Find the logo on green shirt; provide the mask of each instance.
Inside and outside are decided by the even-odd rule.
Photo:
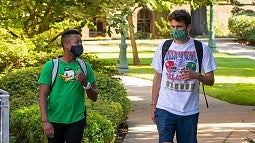
[[[64,72],[64,74],[59,74],[62,79],[66,82],[71,81],[75,81],[75,77],[74,70],[70,68],[66,68]]]

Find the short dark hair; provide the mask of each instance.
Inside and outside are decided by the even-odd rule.
[[[67,29],[62,32],[61,38],[61,42],[62,46],[65,38],[66,37],[72,34],[76,34],[82,36],[80,32],[78,30],[74,29],[70,29],[72,28],[68,29]]]
[[[186,10],[182,9],[178,10],[176,10],[169,14],[168,16],[168,20],[170,21],[175,20],[179,22],[183,22],[182,21],[186,24],[186,26],[190,24],[191,24],[191,16]]]

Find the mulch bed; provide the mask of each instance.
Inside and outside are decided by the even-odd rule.
[[[116,138],[115,143],[123,143],[124,139],[125,139],[126,135],[128,132],[128,127],[127,123],[123,123],[119,125],[118,130],[116,134]]]

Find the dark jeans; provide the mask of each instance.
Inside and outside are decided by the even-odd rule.
[[[85,119],[83,119],[81,120],[71,124],[70,124],[52,123],[53,127],[54,127],[54,131],[55,133],[53,138],[48,138],[48,143],[81,143],[84,131],[85,125]]]
[[[158,130],[159,136],[159,143],[167,142],[171,142],[173,143],[173,139],[176,132],[177,143],[197,143],[197,129],[198,119],[199,113],[191,115],[185,116],[176,115],[169,112],[165,110],[156,108],[155,114],[156,122]]]

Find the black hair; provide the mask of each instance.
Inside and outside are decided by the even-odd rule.
[[[61,43],[63,46],[64,38],[72,34],[76,34],[82,36],[80,32],[78,30],[74,29],[67,29],[63,31],[61,37]]]
[[[186,25],[187,26],[191,24],[191,16],[186,10],[182,9],[178,10],[176,10],[169,14],[168,19],[170,21],[175,20],[179,22],[182,22],[183,21]]]

